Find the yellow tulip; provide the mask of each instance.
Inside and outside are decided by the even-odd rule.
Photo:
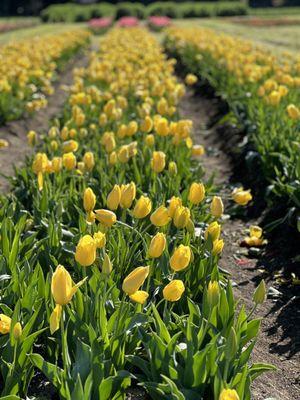
[[[205,154],[205,150],[203,146],[201,145],[193,145],[192,150],[192,155],[195,156],[201,156]]]
[[[128,124],[127,131],[127,136],[132,136],[136,133],[138,129],[138,125],[136,121],[132,121]]]
[[[11,318],[7,316],[4,314],[0,314],[0,333],[2,334],[6,334],[10,332],[11,324]]]
[[[35,174],[42,173],[44,173],[47,167],[49,161],[47,155],[44,153],[37,153],[35,156],[32,166],[32,169]]]
[[[141,196],[138,200],[135,205],[132,213],[135,218],[145,218],[151,212],[152,208],[152,203],[149,197]]]
[[[149,294],[145,291],[144,291],[139,290],[134,293],[130,295],[129,296],[130,299],[135,302],[139,304],[144,304],[149,296]]]
[[[129,150],[127,145],[122,145],[124,146],[121,146],[118,152],[118,158],[121,163],[126,163],[128,162],[130,157],[129,154]]]
[[[217,281],[210,281],[208,285],[207,294],[207,300],[210,307],[212,308],[218,304],[219,303],[220,295],[220,290],[219,285]]]
[[[212,201],[210,209],[212,215],[217,218],[221,217],[224,211],[224,206],[221,197],[217,196],[214,196],[212,200]]]
[[[147,133],[151,132],[151,131],[153,127],[153,122],[151,118],[152,117],[146,116],[144,120],[142,122],[140,128],[142,132]]]
[[[173,196],[170,200],[168,211],[170,217],[173,218],[177,209],[177,208],[182,206],[182,200],[178,197]]]
[[[106,242],[106,237],[105,233],[104,233],[100,231],[94,233],[93,238],[96,244],[96,247],[99,248],[103,248],[105,246]]]
[[[168,169],[169,174],[172,176],[178,175],[177,174],[177,165],[174,161],[170,161],[172,162],[169,162]]]
[[[130,208],[134,199],[135,199],[136,195],[136,186],[134,182],[129,183],[131,184],[121,186],[121,193],[120,206],[123,208]]]
[[[205,231],[205,233],[204,235],[206,240],[207,240],[209,236],[213,242],[219,239],[221,231],[221,227],[216,220],[210,224],[208,226]]]
[[[169,216],[168,209],[163,205],[162,205],[154,211],[151,215],[150,219],[152,224],[158,227],[161,227],[167,225],[171,219]]]
[[[288,114],[291,119],[296,120],[300,119],[300,109],[293,104],[289,104],[286,109]]]
[[[176,209],[173,220],[175,226],[180,229],[185,228],[188,224],[190,217],[190,211],[188,207],[185,207],[181,206]]]
[[[57,304],[50,316],[50,330],[51,334],[55,333],[59,328],[61,316],[62,310],[62,306],[58,304]]]
[[[163,296],[165,300],[173,302],[178,301],[181,297],[185,290],[185,288],[184,283],[180,280],[174,280],[172,281],[164,287],[163,292]]]
[[[114,150],[111,154],[110,152],[109,159],[109,163],[110,165],[114,165],[116,164],[118,160],[118,156],[116,152]]]
[[[262,236],[263,231],[262,228],[256,225],[251,225],[249,229],[250,233],[250,237],[252,237],[261,238]]]
[[[186,75],[185,79],[185,83],[190,86],[194,85],[198,80],[197,76],[193,74],[190,73]]]
[[[220,400],[240,400],[238,393],[233,389],[223,389],[220,394],[219,399]]]
[[[187,246],[180,244],[175,250],[173,254],[170,259],[170,265],[173,270],[177,272],[187,268],[191,260],[191,250],[189,246]]]
[[[94,155],[92,152],[86,152],[84,155],[83,160],[85,167],[87,171],[92,171],[94,167],[95,164]]]
[[[250,192],[250,190],[243,190],[243,188],[235,188],[232,193],[232,197],[235,202],[240,205],[246,205],[252,200],[252,196]]]
[[[51,287],[51,291],[55,302],[62,306],[67,304],[71,301],[73,296],[81,285],[83,284],[86,278],[74,285],[73,284],[71,277],[67,270],[61,265],[58,265],[52,277]]]
[[[86,188],[84,192],[84,196],[83,201],[84,205],[84,209],[86,212],[90,212],[94,209],[96,202],[96,197],[92,189],[90,188]]]
[[[201,202],[202,202],[205,197],[205,188],[203,184],[204,183],[199,183],[193,182],[189,190],[189,196],[188,198],[191,203],[195,205],[197,205]]]
[[[13,336],[16,341],[21,337],[22,333],[22,327],[20,322],[18,322],[14,325],[13,329],[12,334],[13,332]]]
[[[52,167],[54,172],[58,173],[62,168],[62,158],[60,157],[54,157],[52,161]]]
[[[154,151],[152,155],[151,166],[154,172],[159,173],[163,171],[165,167],[166,162],[165,160],[166,156],[164,152],[160,151]]]
[[[78,149],[78,142],[74,140],[70,140],[65,142],[62,144],[62,149],[64,153],[76,152]]]
[[[63,165],[67,170],[71,170],[75,168],[76,166],[76,159],[75,155],[71,152],[67,153],[66,152],[63,156],[62,163],[63,161]]]
[[[107,198],[107,207],[111,210],[117,210],[117,209],[119,206],[121,198],[121,190],[120,186],[116,184],[108,195]]]
[[[158,135],[161,136],[167,136],[169,133],[169,123],[167,119],[165,118],[160,118],[158,122],[155,125],[155,129]]]
[[[122,286],[123,291],[127,294],[131,295],[138,291],[139,289],[143,284],[147,277],[149,273],[149,268],[148,266],[146,267],[138,267],[133,270],[124,280]]]
[[[153,237],[150,243],[149,249],[148,251],[149,257],[153,258],[157,258],[161,256],[164,251],[166,247],[166,238],[164,234],[159,232]]]
[[[95,216],[98,221],[102,224],[107,227],[110,227],[117,221],[115,213],[109,210],[103,209],[98,209],[100,210],[95,210],[96,215]]]
[[[86,267],[91,265],[95,262],[96,256],[97,243],[96,242],[92,236],[88,235],[84,235],[79,241],[76,248],[75,257],[76,261],[81,265]]]
[[[222,239],[218,239],[214,241],[213,242],[213,246],[212,253],[213,255],[217,255],[221,253],[223,249],[224,245],[224,241]]]
[[[27,135],[28,144],[31,146],[34,146],[36,143],[37,139],[37,135],[35,131],[31,130],[30,130]]]
[[[145,136],[145,140],[144,138],[145,144],[149,147],[153,147],[153,146],[155,142],[155,138],[153,134],[147,134],[149,135]]]

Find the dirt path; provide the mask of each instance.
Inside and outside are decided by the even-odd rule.
[[[252,388],[253,399],[260,400],[271,398],[278,400],[295,400],[300,398],[299,374],[300,370],[299,346],[300,342],[299,334],[300,318],[299,305],[296,304],[297,298],[282,295],[277,299],[268,299],[255,315],[259,317],[263,317],[261,330],[252,361],[270,363],[278,367],[278,372],[266,374],[256,380]],[[231,273],[233,281],[236,285],[234,294],[246,304],[249,310],[252,305],[252,295],[255,288],[262,278],[266,279],[268,287],[276,287],[276,283],[265,273],[268,267],[263,258],[257,259],[251,258],[246,248],[241,248],[239,243],[246,233],[247,228],[252,224],[259,224],[259,220],[241,220],[236,218],[225,221],[223,235],[225,239],[225,250],[220,263],[222,267]],[[215,128],[208,129],[209,123],[218,111],[218,100],[195,95],[190,89],[181,103],[181,116],[193,120],[197,143],[204,145],[207,150],[207,155],[203,157],[202,161],[208,177],[216,171],[215,183],[224,187],[220,190],[228,194],[232,167],[230,160],[221,149],[221,139]]]
[[[0,128],[0,138],[5,139],[9,142],[9,147],[0,149],[0,193],[6,193],[9,189],[9,182],[3,175],[9,177],[14,176],[14,166],[19,167],[23,164],[25,157],[31,153],[31,149],[28,145],[26,136],[29,130],[35,130],[38,134],[47,132],[51,119],[58,115],[61,111],[64,104],[69,94],[65,89],[64,91],[63,86],[72,84],[73,80],[73,68],[86,66],[88,62],[88,50],[83,50],[66,64],[64,71],[60,75],[58,79],[54,84],[55,91],[53,95],[48,98],[48,106],[35,113],[30,117],[20,119],[20,120],[9,122],[4,126]]]

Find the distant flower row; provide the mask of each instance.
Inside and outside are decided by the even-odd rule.
[[[113,18],[109,17],[104,17],[102,18],[95,18],[90,20],[88,24],[91,29],[95,31],[105,31],[112,26],[114,22]],[[171,18],[164,16],[152,16],[148,18],[147,23],[150,28],[157,30],[162,29],[171,25]],[[135,17],[126,16],[119,19],[115,24],[119,27],[135,27],[140,24],[140,20]]]

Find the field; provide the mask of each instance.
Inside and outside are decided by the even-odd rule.
[[[103,24],[103,35],[83,23],[38,23],[0,33],[0,172],[0,398],[6,400],[30,399],[153,400],[289,400],[300,398],[299,376],[300,368],[299,304],[300,174],[299,154],[300,100],[299,15],[280,16],[264,12],[253,17],[201,18],[178,19],[171,22],[159,18],[136,26],[137,20],[125,18],[123,27]]]

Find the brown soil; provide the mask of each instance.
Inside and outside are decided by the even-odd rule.
[[[25,157],[31,153],[31,149],[28,145],[26,136],[29,130],[35,130],[38,134],[47,132],[51,119],[59,115],[68,96],[68,91],[64,90],[64,85],[71,85],[73,81],[73,68],[86,66],[88,62],[88,57],[86,52],[81,51],[80,53],[69,61],[55,83],[54,86],[55,91],[53,95],[48,98],[48,103],[47,107],[36,112],[33,116],[25,117],[19,120],[10,122],[0,128],[0,138],[9,141],[9,147],[0,149],[0,193],[6,193],[9,189],[9,182],[5,176],[10,177],[14,176],[14,166],[19,167],[23,164]]]
[[[299,374],[300,370],[300,344],[299,325],[300,321],[299,298],[292,295],[292,288],[279,288],[273,277],[265,271],[272,268],[272,257],[262,255],[258,258],[250,257],[253,252],[241,247],[240,243],[250,225],[260,223],[260,219],[232,218],[224,221],[223,235],[226,243],[220,266],[230,272],[233,281],[236,285],[235,290],[236,296],[244,302],[249,310],[252,306],[252,295],[256,287],[263,277],[266,281],[268,287],[277,288],[280,292],[278,298],[269,298],[256,313],[256,317],[263,317],[261,330],[253,356],[253,361],[274,364],[279,371],[263,375],[254,382],[252,389],[253,400],[261,400],[271,397],[280,400],[292,400],[300,398]],[[221,193],[228,194],[234,168],[228,155],[222,151],[223,146],[220,134],[216,128],[207,128],[218,112],[218,100],[196,95],[190,89],[181,104],[181,116],[192,119],[194,123],[195,136],[197,143],[204,145],[207,151],[206,155],[201,159],[208,176],[216,172],[215,184],[220,185]],[[276,268],[280,269],[280,258],[275,256]]]

